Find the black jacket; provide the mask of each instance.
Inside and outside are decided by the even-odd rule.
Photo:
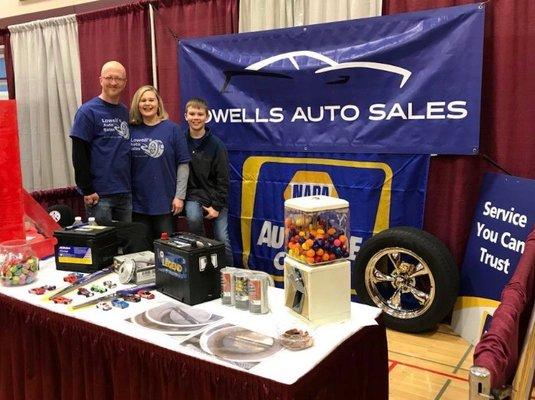
[[[206,127],[206,133],[200,140],[198,147],[194,149],[194,139],[190,137],[189,129],[185,132],[188,146],[191,157],[186,200],[197,201],[207,207],[211,206],[218,211],[228,206],[229,180],[229,170],[228,153],[222,141],[217,137],[212,135],[208,127]]]

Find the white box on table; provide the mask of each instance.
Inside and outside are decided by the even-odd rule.
[[[309,266],[301,263],[289,257],[286,257],[284,267],[284,283],[285,305],[297,315],[316,325],[331,322],[336,322],[349,319],[351,315],[350,263],[348,260],[342,260],[328,264],[316,266]],[[292,282],[295,277],[295,270],[301,278],[306,290],[303,301],[301,312],[293,308],[297,289]]]

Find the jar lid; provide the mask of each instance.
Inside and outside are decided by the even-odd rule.
[[[13,239],[11,240],[5,241],[0,243],[0,246],[8,248],[19,247],[30,247],[29,242],[24,239]]]
[[[318,195],[314,196],[299,197],[286,200],[284,204],[285,208],[290,208],[302,211],[310,212],[348,208],[350,204],[346,200],[338,198],[327,196]]]

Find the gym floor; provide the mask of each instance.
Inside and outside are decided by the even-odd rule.
[[[436,331],[419,334],[407,334],[389,330],[387,331],[389,355],[389,400],[453,400],[468,399],[469,390],[468,381],[469,369],[472,365],[474,346],[469,343],[452,331],[449,326],[440,324]],[[535,389],[530,398],[535,400]]]

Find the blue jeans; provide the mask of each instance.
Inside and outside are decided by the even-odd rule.
[[[106,223],[111,221],[130,222],[132,221],[132,197],[130,193],[126,193],[122,194],[118,194],[105,196],[101,196],[98,203],[95,205],[89,206],[85,205],[87,217],[95,217],[96,222],[100,225],[106,225]]]
[[[219,213],[219,216],[215,219],[213,219],[213,227],[214,235],[216,240],[221,242],[225,245],[226,261],[227,259],[226,265],[231,266],[233,265],[233,259],[228,232],[228,212],[227,208],[223,208]],[[193,201],[185,201],[185,209],[188,226],[190,232],[202,236],[206,236],[204,228],[204,210],[199,202]]]
[[[148,233],[148,239],[151,244],[156,239],[160,239],[162,232],[166,232],[171,236],[175,231],[175,221],[172,213],[159,215],[150,215],[133,212],[132,215],[132,220],[143,224],[147,227]]]

